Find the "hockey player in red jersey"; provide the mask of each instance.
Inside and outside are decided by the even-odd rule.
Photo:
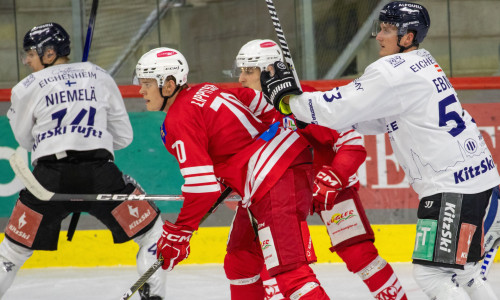
[[[374,235],[358,195],[359,183],[356,173],[359,167],[364,161],[366,157],[366,151],[363,145],[361,136],[352,129],[340,132],[316,125],[310,125],[296,131],[308,140],[314,149],[314,170],[316,175],[312,213],[318,213],[321,217],[327,228],[332,244],[331,251],[336,252],[346,264],[348,270],[359,275],[369,289],[375,299],[407,299],[404,291],[391,266],[380,256],[374,245]],[[236,57],[236,67],[240,68],[239,81],[244,88],[230,89],[234,94],[251,108],[261,108],[264,123],[282,119],[283,126],[296,130],[296,122],[293,118],[282,115],[267,104],[261,92],[260,73],[277,60],[282,60],[281,50],[273,40],[251,40],[243,46]],[[267,299],[271,300],[280,299],[279,288],[271,283],[275,281],[267,276],[265,269],[261,274],[265,287]],[[312,87],[302,86],[304,91],[314,91]]]
[[[146,101],[147,109],[151,111],[165,111],[167,115],[161,127],[161,137],[166,148],[176,158],[185,181],[182,190],[185,200],[175,223],[165,221],[163,235],[158,241],[158,253],[164,257],[163,269],[171,270],[189,255],[189,241],[194,231],[198,229],[200,221],[220,195],[220,189],[216,178],[220,178],[243,198],[235,217],[252,214],[257,226],[261,243],[256,240],[250,221],[233,226],[231,235],[239,238],[248,248],[237,252],[233,258],[226,258],[226,263],[232,265],[242,262],[236,269],[243,273],[252,272],[257,276],[262,269],[264,261],[271,275],[275,276],[284,296],[295,299],[329,299],[308,264],[315,261],[314,253],[306,222],[312,199],[312,160],[308,142],[294,131],[282,129],[276,124],[270,127],[259,119],[232,94],[209,83],[187,87],[188,63],[178,50],[167,48],[156,48],[141,56],[136,68],[137,79],[141,87],[140,92]],[[240,299],[264,299],[261,281],[261,289],[255,294],[240,295]]]

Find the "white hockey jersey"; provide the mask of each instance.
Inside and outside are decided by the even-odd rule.
[[[134,137],[130,121],[118,87],[110,75],[104,70],[89,62],[55,65],[34,73],[25,78],[12,89],[11,106],[7,114],[16,139],[22,147],[33,153],[31,159],[34,163],[38,158],[68,150],[84,151],[102,148],[107,150],[113,154],[113,149],[120,149],[129,145]]]
[[[305,93],[299,96],[292,96],[290,100],[290,108],[297,119],[305,122],[322,125],[335,129],[344,129],[351,126],[363,134],[376,134],[388,132],[393,150],[411,185],[421,198],[441,192],[478,193],[500,184],[500,177],[491,155],[472,117],[463,109],[451,84],[439,65],[427,50],[422,49],[383,57],[368,66],[362,76],[345,86],[338,87],[326,92]]]

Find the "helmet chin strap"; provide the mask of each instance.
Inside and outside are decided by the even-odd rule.
[[[42,64],[44,67],[45,68],[52,66],[56,62],[59,57],[59,55],[55,54],[55,57],[53,61],[49,64],[44,64],[43,61],[43,55],[41,56],[39,56]]]
[[[418,49],[418,45],[414,44],[414,41],[413,43],[406,47],[400,45],[400,43],[402,36],[398,36],[398,40],[397,45],[400,49],[399,53],[402,53],[407,50],[413,47],[413,46],[417,46]]]
[[[181,85],[176,85],[176,87],[172,94],[169,96],[164,96],[162,93],[162,87],[159,88],[160,94],[163,98],[164,100],[162,105],[159,111],[163,111],[166,106],[168,99],[170,98],[179,90],[180,86]]]

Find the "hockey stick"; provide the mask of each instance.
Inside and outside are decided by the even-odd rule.
[[[139,195],[131,194],[65,194],[52,192],[44,188],[33,175],[23,158],[15,151],[9,160],[11,166],[15,173],[21,180],[28,190],[37,198],[42,201],[114,201],[137,200],[175,201],[183,201],[184,197],[176,195],[149,195],[143,194]],[[232,200],[241,200],[240,196],[236,195],[228,198]]]
[[[145,271],[145,272],[129,289],[119,300],[127,300],[146,283],[146,282],[163,264],[164,259],[161,256],[149,269]],[[217,200],[204,217],[201,219],[200,224],[204,222],[208,216],[212,214],[217,208],[229,195],[232,191],[231,187],[227,187],[221,194]]]
[[[284,33],[279,20],[276,9],[272,0],[265,0],[267,4],[268,10],[276,32],[280,46],[282,50],[285,62],[287,63],[294,76],[297,86],[301,89],[300,81],[296,72],[295,66],[293,62],[289,48],[285,38]]]
[[[88,58],[89,50],[90,52],[90,47],[92,40],[95,22],[96,14],[97,12],[98,0],[93,0],[89,21],[85,43],[82,60],[82,62],[86,62]],[[79,212],[73,212],[68,229],[67,234],[67,240],[72,241],[81,213]]]
[[[98,2],[98,0],[93,0],[91,10],[86,37],[83,53],[82,62],[86,62],[87,61],[93,36],[94,29],[96,16],[97,12]]]

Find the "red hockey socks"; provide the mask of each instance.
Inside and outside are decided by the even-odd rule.
[[[375,299],[394,300],[407,300],[406,295],[398,279],[391,266],[382,258],[378,254],[377,250],[371,241],[365,241],[337,250],[337,253],[346,264],[349,271],[358,274],[369,289]]]
[[[265,292],[263,286],[262,280],[260,277],[259,273],[263,268],[263,259],[260,257],[249,251],[236,251],[226,254],[224,264],[225,273],[230,282],[231,300],[263,300]]]
[[[330,299],[320,284],[311,268],[307,265],[302,265],[296,269],[279,274],[275,277],[280,287],[281,293],[286,297],[291,299],[310,300],[328,300]]]
[[[407,300],[407,298],[403,288],[392,268],[384,259],[379,256],[364,269],[357,273],[365,283],[374,297],[375,299],[394,300]]]
[[[264,300],[275,300],[284,299],[284,298],[279,289],[276,279],[271,277],[270,276],[266,268],[264,267],[260,274],[264,288],[265,292],[265,295]]]

